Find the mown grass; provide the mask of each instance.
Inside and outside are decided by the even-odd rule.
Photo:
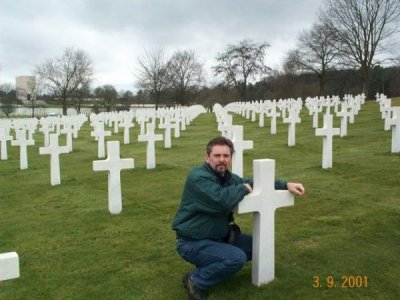
[[[135,158],[135,169],[121,171],[123,202],[123,212],[119,215],[110,215],[107,209],[107,173],[92,171],[92,161],[97,159],[97,144],[90,136],[89,122],[85,124],[74,141],[74,153],[61,155],[61,186],[50,186],[49,156],[37,154],[44,141],[40,134],[35,135],[36,145],[28,148],[29,169],[19,170],[19,148],[8,146],[8,160],[0,162],[0,252],[18,251],[20,259],[21,278],[0,282],[0,299],[186,299],[186,294],[180,282],[181,276],[192,268],[175,252],[175,236],[170,226],[179,202],[186,175],[191,168],[203,162],[206,141],[218,134],[214,114],[201,114],[172,144],[172,149],[163,149],[163,142],[156,143],[157,169],[146,170],[146,144],[137,142],[138,126],[131,131],[132,144],[124,145],[122,132],[106,139],[121,141],[121,158]],[[399,257],[400,249],[400,155],[390,153],[391,131],[385,131],[376,102],[367,102],[348,128],[348,137],[334,137],[333,169],[321,169],[322,151],[322,137],[315,137],[311,117],[303,110],[301,123],[296,126],[296,146],[287,147],[287,125],[279,122],[276,135],[269,135],[269,121],[264,128],[259,128],[257,123],[235,115],[234,124],[243,124],[245,139],[254,141],[254,150],[244,151],[244,176],[252,176],[252,160],[262,158],[276,159],[276,175],[280,178],[303,182],[308,192],[303,198],[295,198],[295,206],[276,210],[276,279],[270,284],[257,288],[251,284],[251,264],[227,281],[209,290],[209,299],[395,299],[400,293],[399,283],[400,273]],[[354,288],[341,287],[343,275],[368,276],[368,287]],[[251,232],[252,214],[236,216],[243,231]],[[336,287],[328,288],[325,281],[328,275],[335,277]],[[320,276],[323,287],[313,288],[313,276]]]

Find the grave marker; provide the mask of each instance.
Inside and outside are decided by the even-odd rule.
[[[11,145],[14,146],[19,146],[20,148],[20,168],[21,170],[29,168],[28,167],[28,166],[27,146],[34,145],[36,141],[32,140],[26,139],[26,131],[23,129],[19,129],[18,134],[19,138],[20,139],[11,141]]]
[[[322,167],[322,168],[326,169],[327,168],[332,168],[332,157],[333,147],[332,140],[334,135],[339,135],[340,133],[340,129],[338,128],[333,128],[333,116],[330,114],[325,114],[324,117],[324,123],[323,128],[320,128],[316,129],[316,136],[323,136]]]
[[[167,113],[164,118],[164,123],[159,125],[159,128],[164,129],[164,148],[169,149],[167,148],[171,148],[171,130],[174,126],[170,121],[170,115]]]
[[[392,129],[392,141],[391,152],[394,153],[399,153],[400,151],[400,107],[392,107],[393,116],[390,120],[389,122]]]
[[[6,160],[8,159],[7,152],[7,142],[8,140],[12,140],[12,136],[8,135],[7,130],[5,127],[0,127],[0,135],[1,153],[1,160]]]
[[[56,134],[50,134],[50,145],[47,147],[40,147],[39,150],[39,154],[43,155],[44,154],[50,154],[50,169],[51,184],[52,186],[60,184],[61,180],[60,179],[60,168],[59,155],[65,153],[69,153],[69,149],[68,146],[59,146],[58,143],[58,135]]]
[[[146,162],[147,166],[147,169],[151,169],[155,168],[156,164],[155,151],[155,143],[156,141],[160,141],[164,138],[162,134],[155,134],[154,131],[154,124],[148,122],[147,127],[147,131],[145,135],[139,135],[138,137],[138,141],[146,141],[147,143],[147,158]]]
[[[104,123],[102,122],[98,122],[95,124],[95,128],[94,131],[91,132],[91,136],[93,136],[97,139],[98,143],[98,158],[102,158],[105,157],[105,136],[111,136],[111,131],[105,131],[104,128]]]
[[[284,123],[288,123],[289,124],[288,133],[288,146],[294,146],[296,142],[295,141],[295,132],[296,124],[301,122],[301,120],[298,115],[299,115],[299,113],[295,108],[291,108],[289,111],[289,115],[288,118],[284,118],[283,121]]]
[[[276,208],[290,206],[294,205],[294,197],[288,190],[275,190],[275,161],[271,159],[261,159],[253,161],[254,184],[253,191],[245,197],[238,205],[236,209],[238,214],[253,212],[253,228],[252,232],[253,238],[252,278],[252,283],[257,286],[268,283],[274,279],[275,275],[275,220],[274,222]]]
[[[276,124],[277,116],[278,118],[281,114],[277,112],[276,108],[276,104],[274,101],[270,109],[266,114],[269,117],[271,117],[270,129],[270,133],[272,134],[276,134],[277,132],[276,128]]]
[[[16,278],[20,277],[19,264],[19,257],[17,253],[15,252],[7,252],[9,253],[4,253],[0,254],[0,281],[2,281]]]
[[[122,210],[122,197],[121,188],[120,171],[123,169],[130,169],[134,168],[134,159],[131,158],[127,159],[120,159],[120,146],[118,141],[107,141],[107,159],[99,161],[93,161],[93,171],[108,171],[108,209],[111,214],[119,214]]]
[[[347,103],[345,101],[341,103],[341,111],[336,114],[337,116],[341,117],[341,123],[340,132],[340,136],[343,137],[347,135],[347,118],[352,116],[351,115],[353,114],[351,110],[349,112]]]

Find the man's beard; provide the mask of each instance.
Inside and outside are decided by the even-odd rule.
[[[222,175],[225,174],[226,170],[227,170],[227,166],[225,164],[221,164],[216,166],[215,167],[214,171]]]

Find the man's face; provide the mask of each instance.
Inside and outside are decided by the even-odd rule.
[[[232,157],[230,152],[230,148],[226,145],[216,145],[212,147],[212,149],[210,155],[206,155],[206,162],[210,165],[212,169],[218,173],[223,174],[225,173],[229,166],[231,162]]]

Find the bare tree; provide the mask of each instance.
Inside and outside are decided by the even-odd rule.
[[[114,86],[106,84],[100,87],[97,87],[94,91],[96,98],[100,98],[103,99],[104,107],[105,107],[107,112],[109,112],[115,107],[117,96],[118,98],[118,93]]]
[[[246,95],[247,83],[250,78],[254,78],[258,75],[261,76],[272,70],[264,64],[265,50],[270,46],[266,43],[262,43],[258,44],[253,42],[250,40],[243,40],[237,45],[228,44],[225,52],[217,55],[216,59],[219,63],[217,65],[212,67],[215,75],[223,75],[225,83],[230,86],[234,86],[238,89],[239,93],[243,100],[247,100]]]
[[[167,67],[168,81],[169,79],[175,98],[176,102],[182,105],[186,105],[189,104],[189,95],[197,90],[200,86],[203,80],[203,67],[202,63],[200,63],[193,50],[185,50],[183,51],[176,51],[168,62]]]
[[[397,31],[396,23],[400,15],[400,0],[326,0],[326,10],[321,12],[321,19],[329,25],[335,32],[341,47],[341,55],[343,64],[351,68],[355,68],[360,70],[361,79],[363,83],[363,92],[368,98],[368,90],[371,70],[377,62],[377,56],[385,50],[384,42]]]
[[[162,97],[167,89],[169,85],[169,81],[167,75],[167,63],[163,49],[158,48],[150,51],[145,50],[145,55],[137,60],[139,66],[136,85],[141,89],[149,93],[150,96],[155,103],[157,109]]]
[[[67,48],[61,57],[50,59],[35,67],[35,72],[39,77],[40,81],[45,85],[45,87],[53,93],[55,97],[61,99],[63,108],[63,114],[66,115],[67,111],[68,102],[72,97],[74,92],[84,84],[91,80],[93,73],[93,69],[92,62],[88,55],[83,50],[75,50],[71,48]]]
[[[74,92],[71,97],[73,98],[72,104],[75,108],[78,114],[82,113],[81,112],[82,103],[84,100],[89,98],[91,94],[91,88],[90,86],[91,82],[89,81],[85,82],[83,82]]]
[[[335,43],[335,32],[330,29],[326,24],[320,23],[315,23],[310,30],[304,31],[299,35],[298,40],[297,48],[288,52],[284,65],[285,71],[289,71],[312,72],[319,80],[319,95],[323,95],[325,93],[324,88],[327,81],[327,72],[334,70],[337,58],[338,58],[338,49]]]
[[[3,113],[9,118],[10,114],[14,112],[16,109],[16,92],[12,85],[13,84],[5,83],[0,85],[0,108]]]

